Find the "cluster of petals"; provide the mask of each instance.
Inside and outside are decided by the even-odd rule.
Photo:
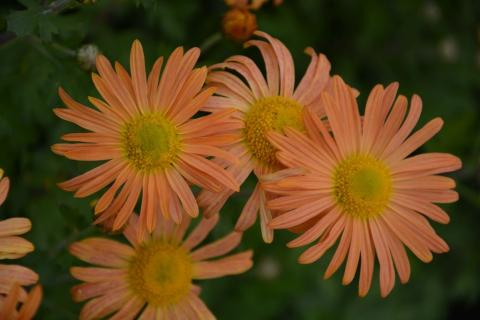
[[[33,318],[39,306],[42,296],[42,289],[38,284],[28,292],[24,287],[34,285],[38,280],[38,275],[33,271],[25,267],[19,265],[5,264],[0,263],[0,319],[19,320],[28,320]],[[31,228],[31,221],[25,218],[11,218],[4,220],[0,220],[0,260],[7,259],[17,259],[23,257],[34,249],[33,245],[28,241],[18,236],[28,232]],[[9,190],[9,179],[3,176],[3,170],[0,169],[0,205],[2,205],[6,198]]]

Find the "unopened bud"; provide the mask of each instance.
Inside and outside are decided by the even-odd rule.
[[[89,71],[94,70],[96,61],[96,58],[99,53],[99,50],[97,46],[93,44],[87,44],[83,46],[77,51],[77,59],[81,67],[85,70]]]
[[[249,39],[257,28],[256,16],[252,13],[246,9],[239,8],[235,8],[228,11],[225,15],[222,22],[222,26],[223,32],[227,38],[237,42],[243,42]]]

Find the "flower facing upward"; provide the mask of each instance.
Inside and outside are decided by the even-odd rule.
[[[29,293],[21,286],[29,286],[35,284],[38,280],[38,275],[30,269],[17,265],[0,264],[0,319],[19,320],[25,320],[32,319],[36,312],[40,303],[42,295],[42,291],[39,285],[35,286]],[[31,228],[31,223],[29,219],[23,218],[11,218],[4,220],[0,220],[0,260],[7,259],[17,259],[23,257],[34,249],[33,245],[28,241],[18,236],[28,232]],[[3,170],[0,168],[0,205],[2,205],[6,198],[9,190],[9,179],[3,176]]]
[[[326,278],[330,277],[346,259],[346,264],[343,283],[348,285],[352,280],[360,263],[359,295],[366,295],[371,285],[375,256],[380,266],[380,288],[382,297],[388,295],[393,288],[395,280],[395,268],[402,283],[407,282],[411,273],[405,246],[424,262],[432,261],[432,253],[448,252],[448,246],[435,232],[426,218],[442,223],[449,223],[449,216],[436,203],[449,203],[458,200],[458,194],[451,189],[455,187],[454,180],[437,174],[458,170],[462,165],[458,158],[449,154],[429,153],[407,157],[414,151],[431,138],[441,129],[443,122],[438,118],[431,121],[418,131],[411,134],[421,114],[421,99],[414,95],[407,115],[407,99],[401,95],[395,100],[398,84],[394,83],[385,89],[379,85],[373,89],[368,99],[362,122],[354,96],[339,77],[334,77],[332,94],[323,93],[322,98],[331,129],[331,133],[316,115],[308,112],[305,116],[306,135],[294,129],[285,130],[286,136],[276,133],[269,134],[272,143],[279,149],[278,158],[288,169],[263,177],[266,190],[280,196],[268,203],[269,208],[277,210],[281,213],[271,221],[271,228],[282,229],[304,224],[307,230],[288,244],[289,248],[303,246],[319,240],[300,256],[299,263],[311,263],[317,260],[339,240],[337,249],[325,273]]]
[[[189,218],[183,219],[179,226],[161,216],[153,234],[139,237],[139,223],[136,215],[132,215],[124,231],[124,235],[131,245],[101,238],[91,238],[72,244],[69,251],[80,259],[100,267],[72,267],[71,272],[74,277],[85,282],[72,288],[72,294],[75,301],[89,300],[82,309],[79,319],[96,319],[112,315],[111,319],[150,319],[215,319],[199,297],[200,288],[192,283],[193,279],[209,279],[242,273],[252,267],[252,251],[247,251],[217,259],[213,259],[228,253],[240,244],[242,234],[234,231],[225,237],[202,247],[196,248],[215,226],[218,220],[218,214],[207,219],[203,218],[192,232],[182,241],[189,225]]]
[[[226,148],[231,153],[240,159],[239,164],[227,165],[227,171],[232,173],[241,185],[253,170],[257,177],[277,170],[280,166],[275,157],[275,150],[265,135],[270,131],[282,132],[284,127],[293,127],[304,131],[302,116],[303,108],[310,108],[323,115],[323,109],[318,102],[319,95],[326,88],[329,81],[330,64],[324,55],[318,54],[310,47],[305,50],[311,57],[311,62],[303,78],[295,89],[294,64],[290,52],[280,41],[263,32],[255,33],[268,41],[252,40],[247,42],[245,46],[255,46],[260,50],[266,65],[266,79],[253,61],[245,56],[233,56],[223,63],[212,66],[207,81],[208,85],[218,87],[216,94],[209,99],[202,110],[216,112],[234,107],[237,111],[235,117],[242,121],[243,126],[235,131],[239,138],[237,143]],[[244,208],[236,226],[237,230],[245,230],[253,224],[259,210],[261,220],[262,234],[265,241],[270,243],[273,239],[273,232],[267,226],[272,214],[265,204],[268,198],[259,183]],[[218,212],[232,193],[229,189],[219,193],[203,191],[198,198],[200,206],[204,207],[206,215]],[[234,74],[223,69],[234,70]]]
[[[215,156],[236,163],[236,159],[218,147],[234,141],[230,137],[217,133],[240,127],[239,121],[227,120],[233,111],[223,110],[201,118],[191,119],[215,89],[202,90],[207,72],[206,68],[193,69],[200,52],[196,47],[184,53],[182,48],[177,48],[170,56],[161,75],[163,57],[157,59],[148,77],[145,72],[144,56],[141,44],[137,39],[132,46],[130,59],[131,75],[119,63],[115,63],[115,71],[105,56],[97,55],[97,74],[92,74],[93,82],[105,101],[89,97],[90,102],[99,110],[87,107],[75,101],[60,88],[59,95],[68,108],[53,110],[60,118],[74,123],[92,132],[67,134],[62,140],[78,142],[74,144],[57,144],[52,147],[54,152],[71,159],[85,161],[108,161],[79,176],[60,184],[63,189],[75,192],[75,197],[86,197],[108,186],[108,190],[100,197],[95,207],[95,212],[99,217],[96,222],[110,222],[114,230],[121,228],[132,213],[141,193],[142,202],[139,221],[149,232],[155,228],[157,207],[166,216],[170,216],[176,223],[180,223],[184,210],[192,217],[198,216],[198,207],[187,181],[216,192],[225,189],[238,190],[238,182],[220,166],[205,157]]]

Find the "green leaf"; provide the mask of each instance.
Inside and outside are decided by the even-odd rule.
[[[7,24],[8,30],[13,32],[19,37],[31,34],[33,33],[38,22],[39,12],[34,9],[27,9],[27,10],[12,12],[7,18]]]
[[[59,30],[58,29],[57,25],[53,22],[54,17],[44,16],[42,16],[38,21],[38,31],[41,38],[47,41],[51,41],[52,36],[53,34],[57,34]]]

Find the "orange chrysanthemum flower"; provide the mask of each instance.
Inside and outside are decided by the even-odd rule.
[[[368,99],[363,120],[360,116],[355,98],[340,77],[334,77],[332,94],[325,93],[321,96],[331,128],[331,133],[317,116],[307,112],[305,117],[306,135],[291,128],[285,130],[286,136],[276,133],[270,134],[271,142],[279,149],[278,158],[288,169],[266,176],[264,183],[266,190],[280,196],[268,203],[270,209],[278,210],[282,213],[273,219],[270,226],[276,229],[290,228],[302,224],[307,225],[307,230],[287,245],[291,247],[305,246],[319,239],[317,243],[305,251],[299,258],[299,263],[311,263],[317,260],[340,239],[335,253],[325,273],[326,278],[330,277],[347,258],[343,284],[351,283],[360,262],[359,295],[365,297],[371,285],[375,256],[380,264],[380,288],[382,296],[387,296],[393,288],[395,280],[395,268],[402,283],[408,282],[410,274],[410,266],[404,246],[408,247],[418,258],[425,262],[432,261],[432,253],[442,253],[448,251],[448,246],[435,232],[425,217],[441,223],[449,223],[449,216],[436,203],[449,203],[458,200],[458,194],[451,189],[455,187],[454,180],[437,174],[458,170],[462,162],[452,154],[430,153],[407,157],[436,134],[441,129],[443,122],[438,118],[431,121],[418,131],[411,134],[420,116],[422,105],[419,97],[414,95],[407,115],[407,99],[401,95],[395,100],[398,84],[394,83],[384,89],[380,84],[373,89]]]
[[[100,217],[95,221],[99,223],[109,220],[114,230],[121,228],[128,220],[141,194],[142,202],[140,217],[141,224],[150,231],[154,230],[157,218],[154,213],[158,206],[164,216],[170,216],[175,222],[180,223],[184,210],[192,217],[198,216],[198,207],[191,190],[185,179],[192,183],[213,191],[228,189],[238,190],[239,186],[235,179],[220,166],[206,159],[212,155],[235,163],[235,158],[218,147],[232,142],[232,136],[217,134],[240,126],[237,121],[227,120],[233,111],[225,110],[192,120],[193,116],[216,89],[210,88],[202,91],[207,72],[205,67],[192,70],[200,54],[198,47],[183,53],[183,48],[177,48],[170,56],[159,81],[163,57],[158,58],[147,79],[145,71],[144,56],[141,43],[137,39],[132,46],[130,61],[131,76],[119,63],[115,63],[115,71],[103,55],[97,56],[97,68],[100,75],[92,74],[94,84],[105,101],[89,97],[89,101],[96,107],[98,111],[76,102],[60,88],[59,95],[68,108],[54,110],[59,117],[93,132],[66,134],[62,140],[80,142],[73,144],[55,144],[52,151],[71,159],[86,161],[109,161],[81,175],[59,185],[64,189],[75,192],[75,197],[86,197],[110,185],[109,189],[100,197],[95,207],[95,213]]]
[[[302,80],[295,89],[295,75],[293,59],[287,48],[278,40],[263,32],[255,33],[268,41],[254,40],[246,42],[246,46],[255,46],[260,50],[266,65],[266,79],[253,61],[246,56],[233,56],[223,63],[212,66],[207,81],[208,85],[217,87],[216,95],[209,99],[202,110],[214,112],[234,107],[238,112],[234,115],[243,122],[243,127],[235,131],[239,138],[237,143],[228,147],[228,151],[240,159],[239,163],[227,166],[227,171],[233,174],[239,183],[243,183],[252,171],[259,177],[267,173],[271,173],[281,168],[275,157],[275,150],[265,135],[270,131],[282,132],[284,127],[293,127],[301,131],[304,130],[302,115],[304,108],[311,108],[320,114],[324,114],[318,98],[329,82],[330,63],[323,54],[316,54],[312,48],[307,48],[306,53],[311,56],[311,62]],[[257,212],[260,212],[262,234],[265,241],[270,243],[273,239],[273,231],[266,226],[273,215],[266,206],[267,197],[261,185],[257,184],[240,217],[235,229],[242,231],[248,229],[255,221]],[[218,212],[232,193],[229,189],[219,193],[205,191],[198,197],[199,205],[205,208],[206,215]],[[222,69],[234,70],[234,74]]]
[[[42,295],[40,286],[38,285],[31,290],[28,295],[26,291],[22,286],[29,286],[35,284],[38,280],[38,275],[30,269],[17,265],[12,265],[0,264],[0,319],[23,320],[32,319],[36,312],[40,303]],[[5,259],[15,259],[23,257],[34,249],[33,245],[28,241],[18,236],[27,232],[31,229],[31,223],[29,219],[23,218],[10,218],[0,222],[0,260]],[[0,205],[2,205],[6,198],[9,190],[9,179],[3,176],[3,170],[0,168]]]
[[[160,217],[154,233],[140,239],[138,229],[140,225],[136,215],[132,215],[124,231],[124,235],[131,245],[102,238],[91,238],[72,244],[69,250],[73,255],[84,261],[100,266],[101,267],[72,267],[71,272],[74,277],[87,283],[75,286],[71,291],[75,301],[89,300],[82,309],[79,319],[95,319],[109,316],[113,319],[135,319],[138,315],[140,319],[215,319],[199,297],[200,288],[192,283],[192,279],[209,279],[242,273],[252,267],[252,251],[247,251],[218,259],[209,260],[224,255],[237,247],[243,234],[234,231],[223,238],[200,248],[196,248],[207,236],[217,223],[218,214],[207,219],[203,218],[186,239],[182,241],[190,222],[188,217],[179,225]]]

